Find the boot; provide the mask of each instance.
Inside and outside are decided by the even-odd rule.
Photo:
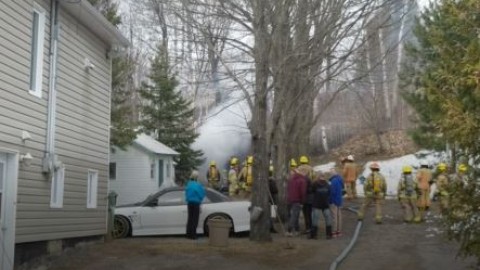
[[[332,239],[332,226],[326,226],[326,239]]]
[[[317,235],[318,227],[316,226],[312,226],[310,229],[310,234],[308,238],[311,239],[317,239]]]

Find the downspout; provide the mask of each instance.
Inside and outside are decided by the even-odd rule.
[[[58,0],[51,0],[50,25],[50,49],[49,53],[50,57],[49,78],[48,110],[46,141],[45,155],[42,161],[42,172],[49,176],[53,175],[56,161],[55,148],[56,111],[56,90],[57,68],[57,63],[58,53],[57,51],[59,30],[58,21]]]

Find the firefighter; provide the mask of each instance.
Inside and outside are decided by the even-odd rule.
[[[241,191],[242,189],[245,197],[249,197],[251,193],[254,179],[253,178],[253,156],[248,156],[245,165],[240,172],[238,177],[240,184]]]
[[[207,172],[207,176],[209,187],[210,187],[216,190],[220,190],[221,178],[220,172],[216,166],[216,162],[212,160],[210,163],[209,168]]]
[[[344,164],[343,171],[342,175],[345,182],[345,187],[347,194],[347,199],[355,199],[356,197],[356,180],[358,177],[358,167],[356,163],[354,161],[354,157],[351,155],[349,155],[346,160]]]
[[[314,175],[313,168],[309,164],[309,158],[306,156],[301,156],[299,160],[300,162],[300,166],[298,166],[297,170],[300,174],[304,176],[307,182],[307,189],[306,200],[303,205],[302,210],[304,218],[305,226],[305,233],[310,233],[311,228],[312,224],[312,213],[313,193],[312,184],[314,179]]]
[[[402,205],[404,209],[404,221],[408,223],[412,222],[412,221],[417,223],[421,221],[420,213],[417,207],[417,202],[418,184],[412,175],[412,166],[404,166],[402,169],[402,175],[398,185],[398,198]]]
[[[235,157],[233,157],[230,161],[230,168],[228,176],[229,188],[229,195],[233,197],[234,196],[238,195],[239,190],[238,179],[238,159]]]
[[[468,168],[466,164],[460,164],[457,169],[457,173],[455,176],[455,181],[462,185],[466,185],[468,181],[467,180],[467,176],[466,174],[468,170]]]
[[[381,224],[382,220],[381,205],[386,195],[387,185],[384,176],[380,172],[380,167],[378,163],[375,162],[370,165],[371,174],[367,178],[364,187],[365,198],[360,210],[358,213],[358,219],[363,220],[366,209],[371,203],[375,203],[376,207],[375,219],[377,224]]]
[[[460,194],[465,192],[469,192],[468,185],[468,178],[467,173],[468,169],[467,165],[462,163],[458,166],[457,171],[454,177],[454,181],[449,185],[449,189],[451,197],[450,196],[449,206],[452,212],[451,213],[453,217],[459,220],[465,219],[466,214],[470,211],[470,205],[464,204]]]
[[[436,184],[437,188],[436,192],[438,196],[440,203],[440,211],[443,215],[444,214],[448,208],[449,202],[449,195],[448,188],[450,180],[446,171],[447,170],[447,166],[445,163],[441,163],[437,165],[437,170],[439,174],[436,179]]]
[[[430,183],[432,180],[432,174],[430,169],[429,168],[427,163],[423,161],[423,162],[420,163],[420,168],[417,172],[416,176],[416,180],[417,180],[420,192],[419,193],[419,197],[417,203],[422,219],[424,218],[424,213],[429,210],[430,204]]]
[[[312,181],[312,180],[314,177],[314,173],[313,169],[309,164],[309,158],[306,156],[301,156],[299,160],[300,164],[300,166],[298,166],[298,171],[303,175],[307,177]]]
[[[290,176],[294,174],[292,173],[294,173],[296,168],[297,168],[297,163],[295,159],[291,159],[290,162],[290,170],[289,172]]]

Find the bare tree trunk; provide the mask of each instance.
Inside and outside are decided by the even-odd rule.
[[[262,0],[252,0],[253,16],[253,24],[255,45],[254,49],[255,59],[255,103],[252,118],[252,142],[255,159],[256,159],[254,167],[255,175],[255,180],[253,184],[252,199],[252,207],[259,207],[263,209],[263,213],[258,220],[251,220],[251,226],[250,239],[259,242],[271,241],[271,237],[269,232],[270,226],[270,207],[267,194],[269,193],[268,184],[268,154],[266,133],[267,127],[266,121],[267,119],[267,100],[269,69],[268,70],[269,63],[268,58],[269,54],[268,29],[266,13],[268,12],[266,1]]]

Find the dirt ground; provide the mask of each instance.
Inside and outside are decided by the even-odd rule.
[[[182,237],[140,237],[117,240],[103,244],[97,244],[69,250],[59,257],[49,258],[39,269],[66,270],[89,270],[132,269],[136,270],[165,269],[194,269],[199,270],[234,269],[328,269],[331,263],[349,243],[356,225],[356,215],[348,211],[344,211],[344,233],[342,237],[326,241],[323,237],[317,240],[309,240],[304,236],[288,238],[280,234],[274,234],[272,243],[261,244],[249,242],[247,234],[229,238],[229,246],[224,248],[209,247],[208,238],[202,237],[197,240],[188,240]],[[384,209],[385,216],[383,225],[373,224],[373,208],[369,209],[358,242],[346,260],[339,265],[338,269],[374,270],[379,269],[433,269],[437,270],[468,269],[474,260],[455,259],[456,249],[453,243],[446,241],[434,214],[430,214],[424,224],[406,224],[402,222],[401,209],[396,201],[387,201]],[[346,205],[358,206],[359,202]]]

